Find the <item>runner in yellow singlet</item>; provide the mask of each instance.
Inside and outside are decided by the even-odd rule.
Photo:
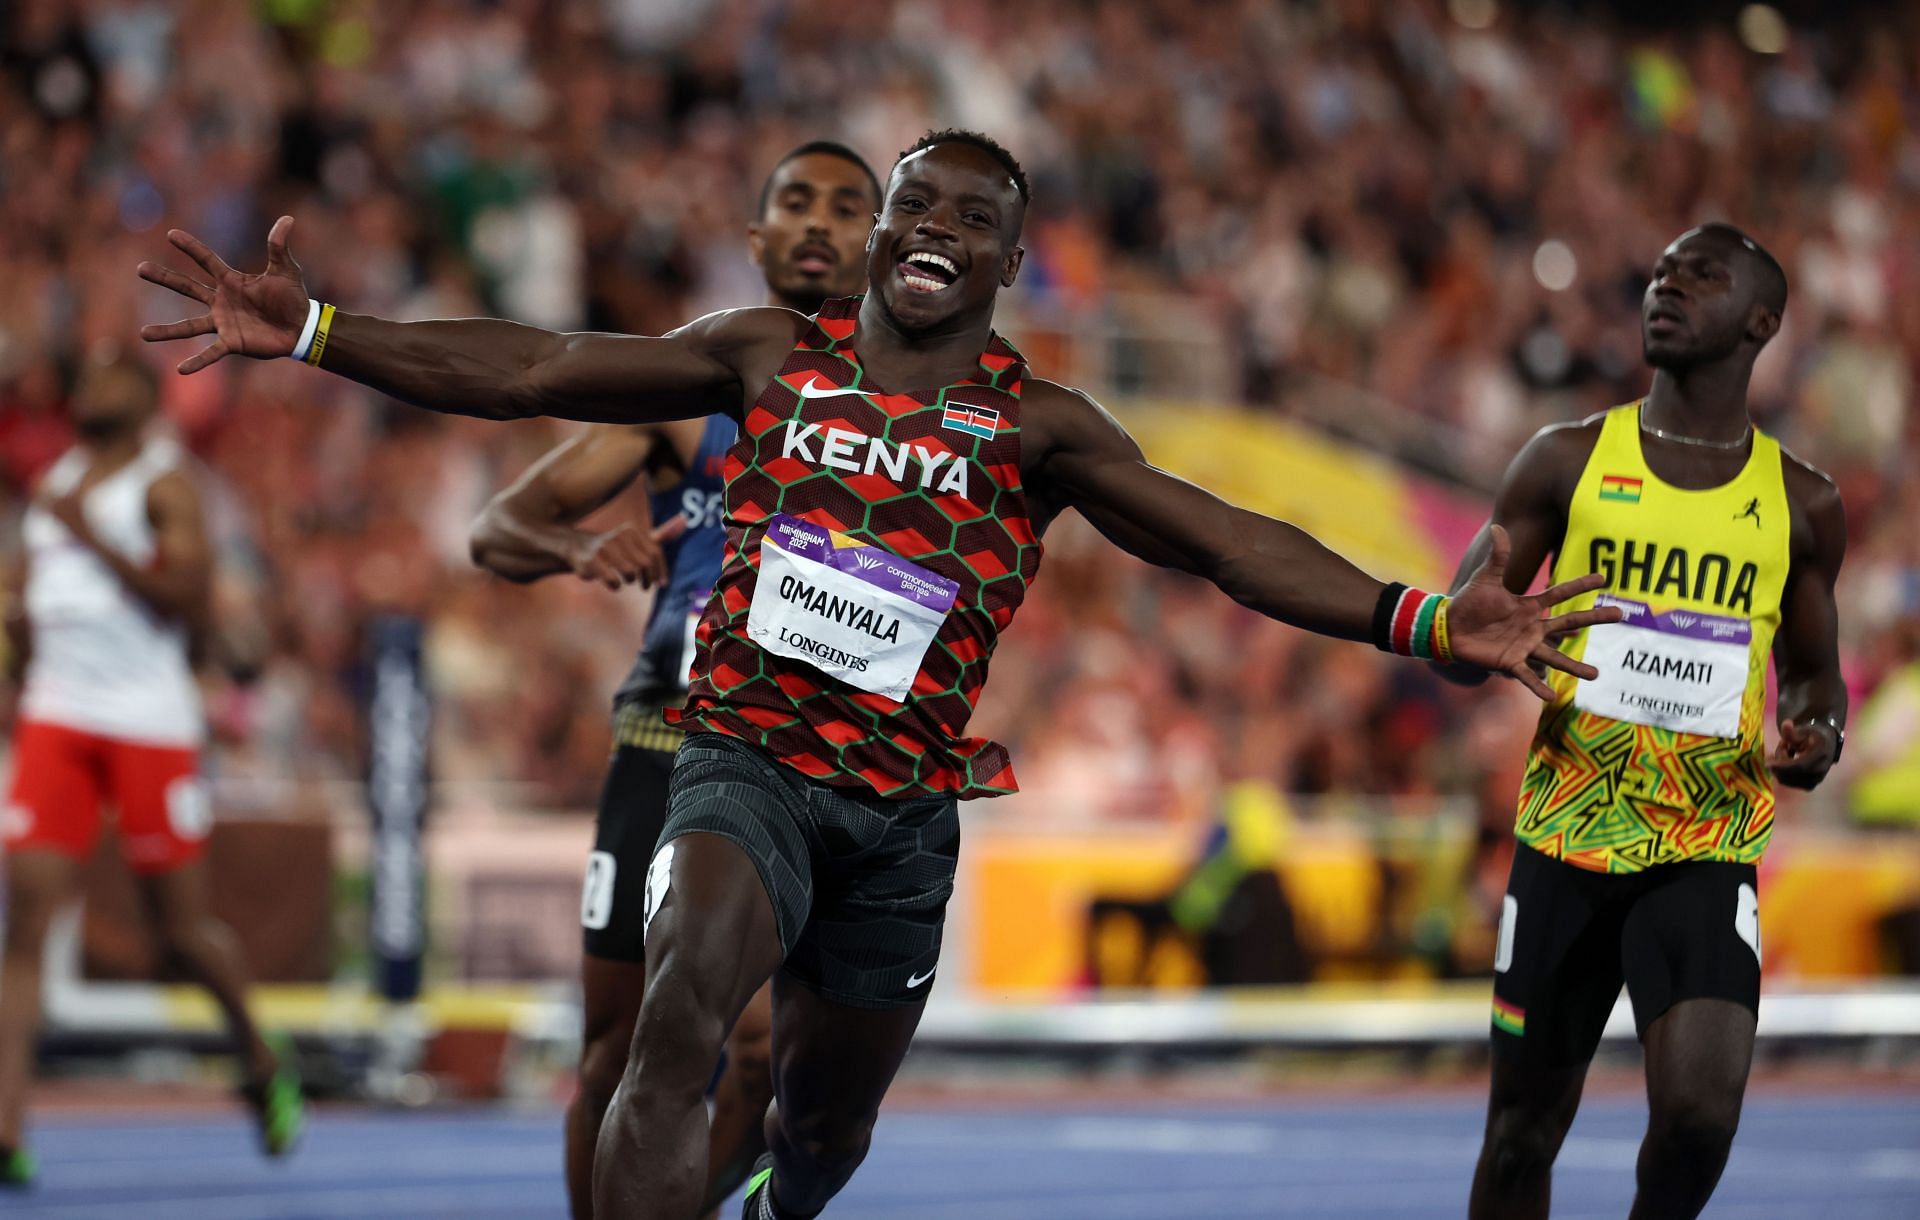
[[[1639,1158],[1635,1220],[1695,1217],[1713,1192],[1734,1136],[1751,1058],[1759,996],[1761,950],[1755,868],[1773,827],[1773,781],[1811,789],[1839,758],[1848,701],[1837,658],[1834,586],[1846,544],[1841,499],[1831,482],[1750,424],[1745,395],[1754,358],[1780,327],[1787,281],[1774,259],[1737,228],[1709,224],[1681,236],[1659,258],[1642,307],[1644,357],[1656,372],[1645,400],[1539,433],[1509,468],[1491,519],[1512,535],[1509,587],[1523,590],[1551,554],[1554,573],[1598,571],[1607,584],[1572,605],[1616,605],[1624,619],[1570,636],[1566,650],[1598,667],[1600,678],[1577,686],[1547,675],[1557,694],[1542,713],[1520,793],[1516,853],[1496,948],[1491,1107],[1470,1210],[1476,1220],[1547,1217],[1552,1163],[1575,1113],[1590,1058],[1624,982],[1646,1052],[1651,1119]],[[1764,722],[1768,655],[1779,667],[1779,744],[1768,758]],[[1461,566],[1470,573],[1489,548],[1485,530]]]

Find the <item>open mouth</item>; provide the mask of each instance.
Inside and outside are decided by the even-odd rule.
[[[959,271],[957,264],[944,256],[927,251],[912,252],[900,260],[899,269],[902,279],[909,288],[919,292],[933,293],[941,291],[958,281]]]

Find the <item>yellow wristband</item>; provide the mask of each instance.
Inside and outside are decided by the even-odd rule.
[[[319,367],[323,353],[327,344],[331,325],[336,310],[331,304],[323,304],[320,311],[319,320],[305,358],[305,363],[314,367]]]
[[[1433,632],[1434,655],[1436,660],[1443,664],[1451,664],[1454,660],[1451,648],[1448,614],[1451,598],[1441,600],[1435,614]]]

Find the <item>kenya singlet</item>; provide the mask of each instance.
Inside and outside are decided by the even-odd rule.
[[[685,710],[669,720],[746,739],[813,779],[899,798],[945,792],[964,797],[1000,795],[1017,788],[1005,747],[962,735],[986,678],[989,658],[1038,570],[1042,550],[1027,514],[1020,473],[1020,394],[1026,365],[1012,346],[993,334],[972,378],[934,391],[911,395],[868,392],[853,341],[861,297],[830,301],[747,414],[726,468],[727,551],[715,593],[697,629],[693,677]]]
[[[1595,871],[1628,872],[1682,860],[1758,861],[1772,829],[1774,802],[1763,733],[1766,669],[1790,562],[1790,519],[1778,442],[1755,430],[1747,463],[1732,481],[1703,491],[1672,487],[1650,470],[1641,451],[1640,403],[1609,411],[1573,496],[1552,579],[1563,582],[1593,570],[1607,577],[1606,587],[1563,608],[1619,605],[1625,619],[1571,636],[1564,650],[1599,668],[1599,678],[1583,683],[1550,671],[1556,697],[1540,718],[1520,796],[1516,837],[1540,852]]]

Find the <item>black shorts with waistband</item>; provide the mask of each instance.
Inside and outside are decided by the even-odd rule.
[[[1612,874],[1581,868],[1518,844],[1504,901],[1495,966],[1494,1051],[1545,1066],[1573,1066],[1591,1059],[1624,982],[1640,1037],[1675,1004],[1692,999],[1724,999],[1758,1011],[1761,969],[1756,867],[1749,863],[1694,861],[1657,865],[1635,873]]]
[[[689,833],[712,833],[738,844],[752,858],[774,907],[788,975],[827,999],[858,1007],[887,1009],[925,1001],[938,962],[946,909],[953,888],[960,837],[957,800],[947,796],[895,799],[814,782],[748,743],[716,732],[692,733],[680,748],[672,775],[663,845]]]

